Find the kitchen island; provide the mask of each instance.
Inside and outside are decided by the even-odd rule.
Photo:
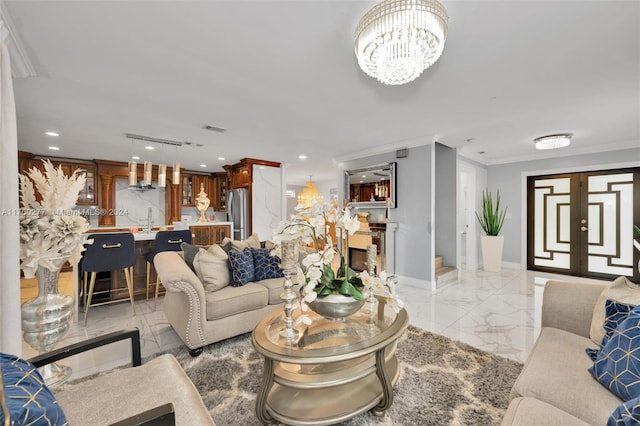
[[[134,299],[140,300],[146,297],[146,258],[152,250],[157,232],[162,230],[187,229],[192,230],[192,245],[209,245],[221,242],[224,237],[232,235],[234,225],[230,222],[207,222],[205,223],[196,223],[168,225],[153,227],[147,231],[140,227],[134,228],[129,227],[105,226],[91,227],[85,234],[100,233],[133,232],[135,241],[136,261],[133,276],[134,280],[133,285]],[[127,299],[129,296],[123,271],[108,272],[98,273],[96,281],[93,299],[96,302],[123,299]],[[82,277],[78,266],[74,266],[74,295],[77,301],[75,318],[77,318],[77,306],[83,303],[82,290]],[[151,267],[150,283],[156,283],[156,275],[155,268]],[[151,285],[149,294],[155,294],[155,286]],[[160,295],[164,290],[161,286]]]

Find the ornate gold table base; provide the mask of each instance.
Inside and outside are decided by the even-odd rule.
[[[256,350],[265,357],[262,383],[256,401],[256,415],[263,424],[283,423],[289,425],[329,425],[344,421],[369,410],[375,415],[382,417],[393,401],[393,387],[399,376],[399,363],[395,353],[398,340],[406,328],[408,319],[404,310],[384,326],[368,336],[353,335],[331,337],[331,322],[323,320],[313,324],[315,331],[304,330],[299,341],[289,346],[275,344],[267,338],[265,330],[282,313],[275,313],[261,322],[253,332],[252,341]]]

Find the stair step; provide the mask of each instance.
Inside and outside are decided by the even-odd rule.
[[[454,282],[458,280],[458,270],[455,268],[445,267],[446,272],[443,272],[439,274],[436,274],[436,287],[438,288],[445,284]]]

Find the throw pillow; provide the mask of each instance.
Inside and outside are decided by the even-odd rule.
[[[240,252],[230,251],[228,255],[229,257],[229,263],[231,267],[232,279],[231,285],[235,287],[240,287],[254,280],[254,272],[253,257],[250,249]]]
[[[274,278],[279,278],[284,276],[282,269],[280,267],[281,259],[277,256],[271,256],[271,250],[264,248],[258,249],[250,248],[253,257],[254,269],[254,280],[257,281]]]
[[[230,284],[230,274],[229,269],[228,256],[220,246],[214,244],[206,250],[202,249],[196,254],[193,263],[196,274],[203,285],[206,292],[211,292],[219,290]]]
[[[7,406],[9,419],[5,419],[4,410],[0,410],[0,424],[23,425],[33,424],[66,425],[67,421],[62,409],[49,389],[45,384],[43,378],[34,366],[22,359],[12,355],[0,353],[0,373],[2,389],[3,407]]]
[[[184,254],[185,263],[189,266],[192,271],[196,272],[194,266],[194,260],[200,249],[201,248],[208,249],[208,247],[204,247],[192,245],[187,243],[181,243],[181,248]]]
[[[637,397],[619,405],[614,411],[608,420],[607,426],[635,426],[640,424],[640,397]]]
[[[605,319],[604,326],[605,334],[600,345],[602,347],[610,337],[619,324],[630,315],[629,314],[635,306],[616,302],[607,298],[605,305]],[[594,362],[597,356],[598,350],[587,348],[586,351]]]
[[[590,337],[593,342],[600,345],[605,334],[604,326],[605,320],[605,304],[607,299],[635,306],[640,305],[640,285],[633,283],[623,276],[614,280],[611,285],[604,290],[599,297],[594,308],[590,331]]]
[[[594,364],[589,370],[593,377],[619,397],[625,401],[640,396],[640,307],[636,307],[629,314],[616,328],[599,352]]]
[[[260,241],[258,235],[254,233],[250,237],[243,241],[231,240],[231,250],[234,251],[241,252],[248,248],[260,249]]]

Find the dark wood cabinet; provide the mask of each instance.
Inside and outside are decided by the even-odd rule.
[[[192,235],[192,244],[206,246],[219,243],[226,237],[231,237],[230,225],[194,225],[190,227]]]
[[[210,185],[210,189],[211,193],[208,197],[211,199],[211,203],[215,211],[226,211],[226,193],[228,185],[227,184],[227,174],[223,172],[215,173],[214,174],[211,179]]]
[[[84,187],[80,190],[77,205],[97,205],[96,182],[96,168],[94,163],[83,161],[62,160],[56,159],[49,159],[55,168],[61,167],[65,175],[69,176],[75,171],[79,169],[86,175],[86,181]],[[20,173],[25,174],[31,169],[35,168],[44,173],[44,165],[41,158],[33,158],[29,153],[19,152],[19,159]],[[41,197],[36,187],[36,200],[41,201]]]
[[[210,200],[213,200],[211,193],[210,184],[211,179],[209,175],[194,174],[188,173],[182,173],[182,206],[191,207],[196,206],[196,200],[201,189],[204,189]]]

